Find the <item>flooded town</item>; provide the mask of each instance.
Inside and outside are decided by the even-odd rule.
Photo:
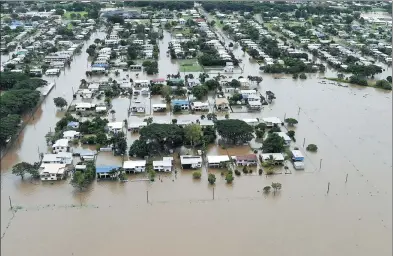
[[[1,2],[0,142],[1,156],[1,255],[108,255],[112,254],[167,255],[263,255],[392,255],[392,3],[388,1],[365,2],[325,1],[308,2],[300,1],[261,1],[182,1],[51,1]]]

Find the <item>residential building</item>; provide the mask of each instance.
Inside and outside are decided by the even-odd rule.
[[[226,167],[226,162],[227,164],[230,160],[228,155],[219,155],[215,156],[207,156],[207,160],[208,164],[209,167],[218,168],[222,168]]]
[[[201,168],[202,166],[202,158],[203,157],[199,156],[183,155],[181,156],[180,157],[181,165],[182,169],[194,169]]]
[[[56,154],[44,154],[43,158],[42,159],[42,164],[64,164],[68,165],[72,164],[73,160],[73,158],[72,153],[66,152],[60,152]]]
[[[63,132],[63,138],[65,139],[72,140],[79,137],[80,136],[80,132],[74,131],[75,130],[71,130]]]
[[[170,172],[172,171],[173,161],[173,157],[163,157],[163,159],[159,161],[153,161],[153,169],[156,171]]]
[[[228,99],[224,98],[216,98],[215,101],[215,105],[217,109],[218,110],[222,111],[226,111],[230,109],[229,104]]]
[[[123,164],[123,168],[125,171],[126,172],[131,172],[136,173],[145,172],[146,164],[146,160],[128,160],[130,161],[125,161]]]
[[[257,156],[254,154],[250,154],[248,155],[244,155],[231,157],[235,159],[236,163],[236,165],[244,166],[248,166],[257,165]]]
[[[117,170],[121,167],[119,166],[96,166],[96,174],[98,179],[113,178],[117,177],[118,174],[113,171],[116,170]]]
[[[180,106],[182,110],[188,110],[190,107],[189,101],[187,100],[182,100],[178,99],[176,100],[172,100],[172,105],[175,106]]]
[[[52,152],[54,153],[65,152],[69,152],[69,140],[67,139],[58,139],[52,146]]]
[[[282,124],[282,122],[279,118],[275,117],[267,117],[262,119],[264,123],[265,123],[267,127],[273,127],[273,126]]]
[[[39,166],[39,171],[40,177],[42,181],[49,181],[60,180],[65,178],[67,174],[66,168],[66,164],[41,164],[40,168]]]
[[[192,102],[191,104],[191,108],[196,111],[209,111],[209,103],[199,102]]]
[[[167,104],[152,104],[153,112],[165,112],[167,109]]]
[[[283,138],[285,142],[285,145],[288,146],[289,146],[291,142],[291,138],[284,132],[276,132],[276,134]]]
[[[123,122],[111,122],[107,124],[108,130],[109,132],[116,133],[122,131],[123,127]]]

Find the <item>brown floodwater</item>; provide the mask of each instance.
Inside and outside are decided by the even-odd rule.
[[[22,180],[10,173],[11,166],[21,161],[33,162],[38,160],[38,153],[46,150],[45,135],[61,117],[54,106],[53,98],[60,96],[72,101],[72,88],[76,92],[81,79],[85,77],[87,55],[84,50],[97,36],[103,38],[103,33],[97,33],[84,47],[81,54],[75,57],[70,69],[55,79],[56,86],[42,105],[31,123],[27,125],[17,142],[1,162],[1,211],[2,255],[101,255],[127,252],[145,255],[198,255],[202,254],[237,255],[241,254],[256,255],[264,254],[275,255],[369,255],[377,253],[381,255],[392,255],[391,241],[392,237],[392,184],[392,94],[388,92],[372,88],[354,87],[343,88],[328,84],[318,84],[320,74],[309,75],[308,80],[277,79],[259,72],[258,64],[249,62],[249,56],[238,49],[234,53],[243,60],[244,72],[233,77],[261,74],[264,79],[259,89],[263,94],[267,89],[273,91],[278,98],[259,113],[230,113],[230,118],[294,117],[300,122],[295,129],[297,142],[292,144],[299,147],[306,155],[306,171],[295,171],[290,167],[291,173],[269,176],[253,174],[236,177],[232,185],[227,185],[224,178],[215,170],[217,181],[215,187],[208,185],[206,169],[202,171],[202,178],[199,182],[192,179],[192,171],[181,170],[176,174],[162,174],[152,183],[140,180],[144,175],[129,175],[130,182],[95,181],[86,192],[80,193],[69,184],[69,180],[51,183],[43,183],[28,179]],[[178,65],[165,56],[170,35],[166,33],[160,45],[159,77],[178,72]],[[142,121],[144,116],[126,116],[129,100],[121,98],[112,102],[117,120]],[[246,154],[252,152],[251,147],[222,148],[213,145],[209,149],[209,154]],[[101,164],[121,164],[121,157],[114,157],[109,153],[100,153],[97,162]],[[283,191],[265,196],[260,190],[273,182],[281,182]],[[304,138],[307,144],[311,143],[318,144],[318,153],[305,153],[303,146]],[[153,114],[155,119],[172,120],[173,114]],[[19,209],[14,215],[9,209],[9,197]],[[185,119],[198,118],[201,114],[193,115],[176,116]],[[129,146],[138,136],[134,135],[128,135]],[[153,97],[151,102],[160,102],[160,97]],[[130,78],[136,79],[135,73],[129,72]],[[145,74],[140,74],[139,79],[145,78]],[[330,190],[327,195],[327,188],[330,181]],[[346,174],[349,180],[345,183]]]

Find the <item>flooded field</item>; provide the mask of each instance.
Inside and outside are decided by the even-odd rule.
[[[296,145],[304,151],[303,142],[318,144],[318,153],[306,153],[306,170],[271,176],[260,176],[255,173],[235,178],[233,185],[228,186],[217,170],[217,181],[214,189],[208,185],[206,171],[202,172],[202,179],[198,181],[193,180],[191,171],[181,171],[177,174],[162,175],[153,183],[137,180],[143,176],[130,176],[130,182],[95,181],[88,191],[79,194],[67,181],[52,183],[33,182],[28,179],[22,180],[10,173],[11,167],[21,161],[33,162],[38,160],[38,153],[46,151],[45,135],[64,114],[56,110],[52,98],[60,96],[72,101],[72,90],[76,91],[85,75],[87,64],[86,48],[96,37],[103,38],[104,34],[98,32],[86,43],[80,55],[75,57],[69,70],[55,79],[56,86],[41,106],[14,146],[1,162],[1,209],[2,255],[9,255],[107,255],[111,253],[128,251],[133,254],[154,255],[206,254],[233,255],[245,254],[252,255],[266,254],[273,255],[355,255],[368,256],[376,252],[380,255],[391,255],[392,223],[392,157],[392,93],[372,88],[356,87],[341,88],[330,84],[318,84],[320,74],[308,75],[308,79],[295,81],[288,77],[280,79],[261,73],[263,77],[259,90],[262,94],[267,90],[273,91],[278,99],[258,113],[230,113],[230,118],[277,117],[295,117],[299,122],[296,128]],[[166,78],[167,74],[177,73],[179,66],[165,55],[171,35],[164,33],[164,38],[160,43],[159,75],[153,77]],[[145,116],[126,116],[129,100],[120,98],[112,102],[116,111],[116,120],[128,119],[129,123],[143,120]],[[233,77],[259,74],[258,64],[249,62],[249,56],[239,49],[234,51],[235,56],[241,57],[244,72]],[[273,182],[281,182],[283,189],[275,194],[264,195],[261,188]],[[121,163],[121,158],[105,153],[100,153],[98,160],[100,164],[110,164]],[[233,155],[251,152],[249,146],[226,149]],[[173,114],[154,114],[154,120],[173,120]],[[225,150],[216,146],[208,149],[210,154]],[[20,209],[14,214],[9,209],[9,196],[14,207]],[[181,115],[182,119],[197,119],[201,115]],[[128,147],[137,136],[128,134]],[[151,102],[160,102],[160,97],[153,97]],[[134,73],[128,72],[131,79],[136,78]],[[148,77],[140,73],[139,80]],[[19,245],[16,241],[23,241],[23,246]],[[331,189],[327,195],[329,181]]]

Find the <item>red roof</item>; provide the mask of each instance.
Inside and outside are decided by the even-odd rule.
[[[158,79],[154,79],[150,80],[154,83],[155,82],[164,82],[167,80],[163,78],[156,78]]]
[[[205,20],[201,18],[197,18],[196,20],[195,18],[195,22],[204,22]]]
[[[248,154],[250,155],[236,156],[236,160],[255,160],[256,162],[257,158],[255,154]]]

